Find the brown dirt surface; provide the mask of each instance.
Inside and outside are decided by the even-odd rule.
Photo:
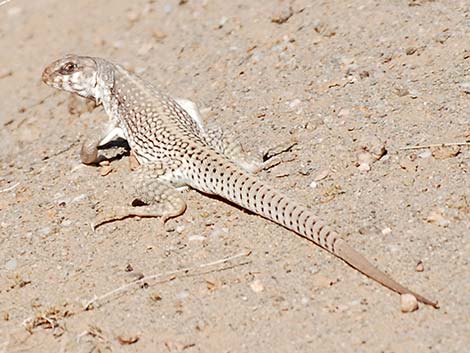
[[[470,344],[469,258],[470,198],[470,146],[401,149],[406,146],[462,142],[470,140],[470,7],[467,0],[343,0],[333,1],[99,0],[13,0],[0,7],[0,352],[465,352]],[[246,149],[258,153],[295,140],[298,144],[278,156],[284,161],[258,176],[314,210],[377,266],[411,288],[440,302],[440,310],[421,305],[417,312],[401,313],[400,296],[373,282],[327,252],[276,225],[219,200],[191,191],[187,192],[188,211],[163,226],[158,219],[129,219],[105,225],[93,232],[90,226],[98,213],[115,204],[128,203],[119,193],[133,182],[128,157],[120,147],[102,151],[113,157],[110,167],[83,166],[79,160],[80,143],[89,132],[107,119],[104,112],[83,100],[45,86],[39,78],[46,64],[69,53],[104,57],[135,71],[174,95],[196,101],[207,123],[220,126],[243,143]],[[127,284],[131,287],[86,311],[82,309],[89,300]],[[143,283],[132,284],[137,278],[176,271],[188,267],[192,269]],[[204,269],[198,266],[250,251],[250,255]]]

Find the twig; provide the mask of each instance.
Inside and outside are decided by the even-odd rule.
[[[10,186],[0,190],[0,193],[2,193],[10,191],[17,187],[20,183],[18,182]]]
[[[170,281],[174,279],[179,275],[182,277],[194,276],[212,272],[230,269],[236,266],[241,266],[250,262],[235,263],[229,266],[198,272],[198,270],[206,269],[230,262],[242,258],[248,257],[252,251],[248,251],[212,262],[203,264],[193,267],[189,267],[164,273],[157,274],[149,276],[145,276],[139,280],[126,284],[106,293],[102,296],[96,297],[89,301],[84,306],[84,310],[90,310],[97,308],[110,301],[110,297],[116,296],[122,294],[132,288],[140,287],[147,284],[147,282],[161,278],[161,280],[155,283],[162,283]]]
[[[400,148],[398,149],[401,150],[407,150],[420,149],[438,147],[443,147],[462,146],[470,146],[470,141],[465,141],[467,142],[455,142],[436,144],[422,145],[408,146]]]
[[[0,1],[0,6],[2,6],[6,4],[12,0],[2,0],[4,1]]]

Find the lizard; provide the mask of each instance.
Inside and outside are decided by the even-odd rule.
[[[420,302],[438,308],[438,303],[408,289],[380,270],[346,242],[337,232],[316,216],[314,212],[290,199],[251,173],[252,169],[237,144],[227,140],[222,135],[205,129],[196,108],[189,101],[173,99],[149,82],[119,65],[98,57],[68,55],[49,64],[43,71],[42,81],[53,88],[74,93],[89,99],[94,99],[97,105],[102,104],[109,118],[107,125],[86,139],[81,150],[82,163],[92,164],[98,161],[98,147],[118,136],[127,140],[133,155],[140,165],[133,179],[136,197],[142,204],[116,207],[97,215],[96,226],[133,216],[146,217],[159,217],[164,222],[185,212],[187,206],[178,188],[190,187],[206,194],[215,195],[276,223],[330,252],[360,272],[399,294],[412,294]]]

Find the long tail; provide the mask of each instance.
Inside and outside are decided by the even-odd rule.
[[[276,191],[242,171],[230,162],[207,151],[201,151],[200,158],[203,162],[205,170],[209,172],[203,180],[194,180],[194,186],[202,191],[214,193],[251,211],[281,225],[324,248],[367,276],[399,294],[411,293],[422,303],[438,308],[438,303],[430,300],[406,288],[378,269],[373,265],[362,255],[351,247],[335,232],[306,208],[295,203]],[[218,174],[209,173],[216,170]]]

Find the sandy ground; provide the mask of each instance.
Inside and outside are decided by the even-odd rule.
[[[470,5],[467,0],[319,1],[232,1],[198,0],[179,1],[13,0],[0,8],[0,352],[465,352],[470,344],[470,308],[469,304],[470,146],[402,150],[406,146],[469,141],[470,81]],[[67,53],[101,56],[124,65],[176,96],[192,99],[201,107],[206,122],[222,127],[256,154],[296,141],[295,146],[279,155],[283,162],[258,176],[313,209],[378,266],[413,289],[439,301],[441,309],[422,306],[413,313],[401,314],[399,296],[370,280],[320,248],[259,217],[191,190],[185,194],[189,207],[184,215],[162,226],[158,219],[130,219],[103,226],[93,233],[90,227],[97,213],[115,204],[128,203],[118,192],[132,183],[127,154],[120,147],[102,151],[112,159],[110,169],[81,165],[79,158],[80,143],[93,128],[107,119],[102,109],[45,86],[39,79],[44,66]],[[128,283],[130,288],[84,311],[84,303]],[[163,276],[136,287],[131,284],[138,278],[170,272],[189,267],[192,271]],[[237,259],[203,268],[199,266],[239,254]]]

